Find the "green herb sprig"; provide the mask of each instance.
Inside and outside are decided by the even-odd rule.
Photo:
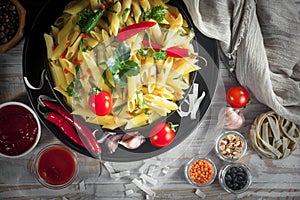
[[[137,63],[131,60],[127,60],[130,58],[130,48],[125,42],[121,42],[118,46],[113,56],[107,59],[106,64],[108,69],[112,74],[113,81],[120,87],[123,88],[127,86],[127,76],[135,76],[139,74],[140,72],[140,68]]]

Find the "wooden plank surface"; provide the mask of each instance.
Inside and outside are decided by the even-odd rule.
[[[72,185],[65,189],[57,191],[50,190],[43,187],[38,183],[33,174],[31,168],[31,163],[33,158],[39,150],[49,143],[60,143],[51,132],[50,134],[43,126],[42,137],[37,147],[31,154],[19,159],[12,159],[0,158],[0,199],[105,199],[109,200],[118,199],[146,199],[145,193],[140,190],[131,183],[134,178],[138,178],[141,174],[139,170],[145,164],[160,162],[160,166],[156,166],[153,177],[158,180],[158,184],[149,187],[156,193],[155,199],[200,199],[195,194],[196,187],[189,184],[184,177],[184,164],[194,155],[209,152],[208,156],[216,162],[218,169],[224,165],[211,150],[213,146],[214,134],[210,137],[202,137],[202,135],[217,123],[217,117],[216,112],[210,112],[206,117],[194,133],[190,135],[187,139],[167,153],[147,160],[127,163],[110,163],[116,172],[130,170],[130,176],[124,177],[116,180],[110,177],[109,172],[104,168],[100,170],[101,166],[98,161],[82,155],[78,154],[79,159],[80,169],[78,176]],[[222,189],[216,179],[213,184],[207,187],[199,188],[206,196],[206,199],[286,199],[300,199],[300,149],[298,144],[297,150],[289,157],[283,160],[277,161],[273,161],[261,159],[250,147],[241,161],[249,166],[253,175],[253,181],[249,190],[244,193],[236,195],[229,194]],[[13,100],[28,103],[28,100],[22,78],[22,52],[24,41],[23,39],[13,48],[4,54],[0,54],[0,103]],[[270,109],[258,102],[252,96],[252,104],[247,107],[243,112],[246,118],[245,125],[239,130],[248,138],[250,128],[255,118],[260,114]],[[225,89],[238,84],[235,78],[221,63],[220,70],[221,76]],[[125,191],[132,189],[135,193],[131,196],[126,196]],[[222,104],[222,99],[218,99],[214,102],[216,106]],[[166,175],[162,173],[162,169],[169,171]],[[38,5],[38,1],[31,1],[34,5]]]

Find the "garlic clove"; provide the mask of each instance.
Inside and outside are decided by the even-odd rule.
[[[144,136],[139,134],[138,132],[133,132],[131,133],[127,133],[123,135],[125,136],[123,136],[121,141],[119,141],[119,145],[120,144],[125,147],[129,149],[136,149],[142,145],[140,144],[143,144],[146,140]]]
[[[110,154],[114,153],[118,147],[119,141],[122,139],[123,135],[124,134],[115,134],[117,135],[112,135],[106,138],[105,141],[105,145],[107,149]]]
[[[114,153],[118,147],[119,144],[123,146],[128,149],[136,149],[142,145],[146,140],[144,136],[139,134],[138,132],[131,132],[129,133],[119,134],[108,136],[105,140],[105,145],[107,149],[110,154]]]
[[[244,115],[240,111],[235,109],[231,107],[226,107],[225,112],[225,119],[224,128],[233,130],[234,129],[238,129],[243,126],[243,125],[245,121]]]

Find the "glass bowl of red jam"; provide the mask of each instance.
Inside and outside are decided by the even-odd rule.
[[[78,164],[77,157],[76,153],[64,145],[62,144],[50,144],[39,151],[35,158],[33,163],[33,167],[34,173],[38,181],[45,187],[51,189],[62,189],[72,184],[72,182],[76,179],[78,172]]]
[[[41,136],[41,127],[40,122],[36,114],[30,107],[23,103],[19,102],[6,102],[1,104],[0,105],[0,156],[11,158],[18,158],[26,155],[34,149],[38,143]]]

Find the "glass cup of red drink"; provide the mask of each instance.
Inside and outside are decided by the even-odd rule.
[[[70,185],[74,181],[77,176],[78,172],[78,163],[76,153],[64,145],[62,144],[50,144],[42,149],[35,157],[33,165],[34,173],[38,181],[45,187],[51,189],[62,189]]]

